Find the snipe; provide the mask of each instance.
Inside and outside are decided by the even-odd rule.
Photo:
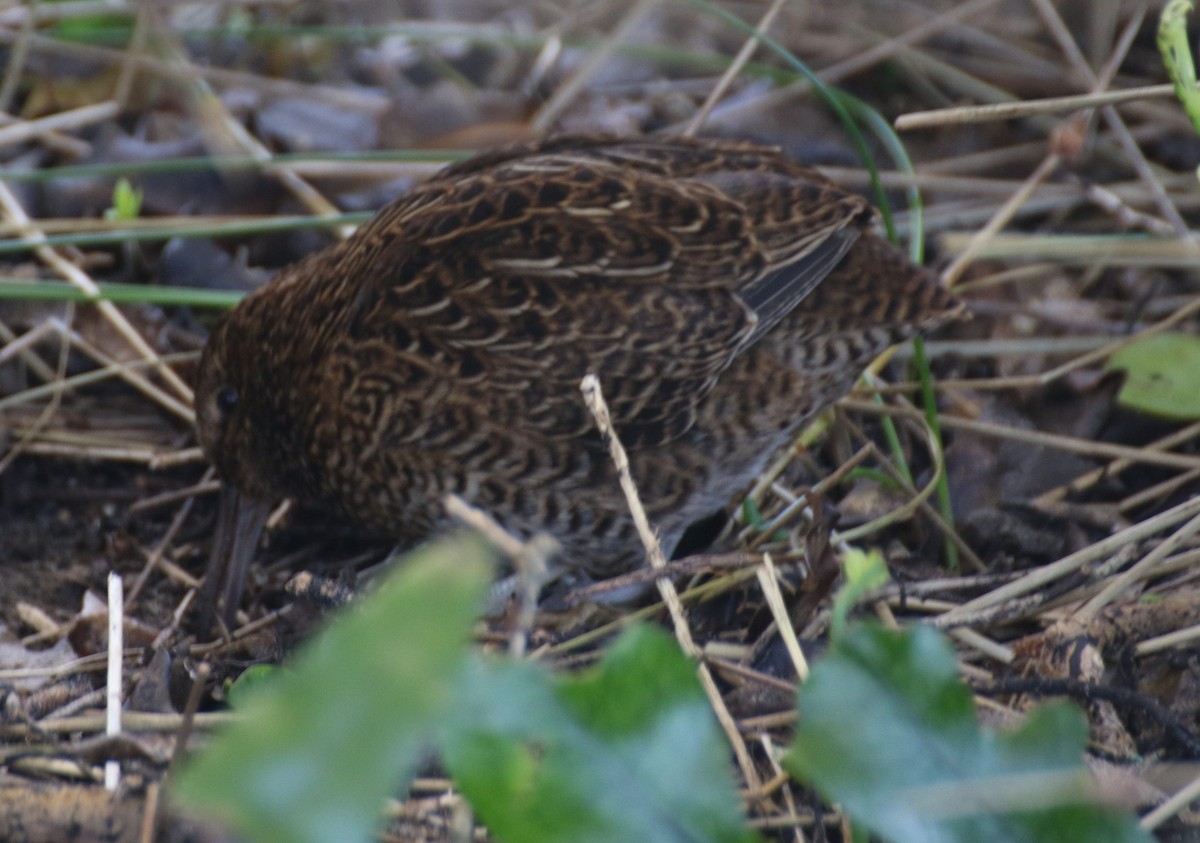
[[[684,138],[564,137],[485,153],[447,169],[386,207],[354,235],[283,270],[219,321],[201,358],[196,395],[199,439],[226,486],[209,578],[219,578],[226,618],[238,607],[247,565],[269,504],[289,495],[405,541],[416,542],[446,525],[441,498],[452,491],[490,512],[516,533],[547,530],[564,544],[562,560],[599,576],[640,565],[643,555],[607,453],[580,398],[579,381],[588,372],[598,373],[645,503],[669,550],[690,522],[718,510],[757,473],[804,419],[848,389],[867,361],[886,347],[959,310],[953,296],[870,230],[872,213],[866,201],[771,149],[742,143]]]

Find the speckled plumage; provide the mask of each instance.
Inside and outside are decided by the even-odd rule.
[[[958,309],[951,295],[870,230],[872,213],[866,201],[770,149],[728,141],[567,137],[482,154],[443,171],[385,208],[351,238],[288,267],[220,320],[203,354],[197,388],[198,438],[226,484],[257,503],[292,495],[409,542],[443,527],[442,496],[452,491],[492,513],[518,534],[546,529],[564,544],[563,560],[600,575],[634,567],[644,558],[608,457],[579,394],[579,381],[588,371],[598,374],[648,511],[669,549],[690,522],[718,509],[754,476],[807,416],[843,393],[874,354]]]

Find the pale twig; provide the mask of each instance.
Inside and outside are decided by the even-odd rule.
[[[1037,114],[1058,113],[1067,113],[1083,108],[1090,108],[1150,98],[1174,96],[1174,87],[1170,83],[1129,89],[1011,102],[965,106],[902,114],[895,119],[894,126],[898,131],[905,131],[954,124],[977,123],[991,121],[1018,119]]]
[[[99,732],[104,729],[105,719],[102,713],[41,719],[35,724],[12,724],[0,725],[0,738],[21,738],[50,733],[62,734],[75,732],[88,733]],[[171,713],[147,712],[125,712],[123,719],[125,727],[131,731],[173,732],[178,730],[182,719],[182,715]],[[203,712],[197,714],[194,719],[197,725],[212,728],[225,726],[243,719],[241,714],[229,712]],[[105,663],[102,657],[93,669],[103,668]],[[131,651],[126,655],[137,656],[140,650]]]
[[[665,556],[657,536],[651,525],[643,507],[630,471],[627,453],[618,438],[601,391],[599,379],[594,375],[588,374],[581,383],[581,391],[603,437],[608,445],[611,457],[618,471],[620,484],[625,496],[639,536],[646,550],[648,562],[653,569],[660,570],[666,566]],[[658,580],[658,586],[675,626],[676,635],[685,653],[690,657],[700,659],[701,652],[692,639],[686,616],[673,584],[666,578]]]
[[[189,404],[192,399],[191,390],[146,341],[120,310],[111,302],[99,299],[100,289],[89,276],[53,249],[44,245],[36,247],[35,252],[39,258],[88,296],[96,297],[95,306],[125,340],[143,357],[152,363],[156,372]],[[35,242],[44,241],[45,235],[34,227],[18,200],[6,184],[0,181],[0,211],[8,220],[21,228],[22,236]],[[188,406],[168,397],[138,374],[126,371],[122,377],[167,408],[190,423],[194,421],[194,416]]]
[[[1013,195],[995,211],[987,223],[978,231],[973,234],[955,259],[941,274],[942,281],[948,286],[953,286],[964,271],[977,257],[991,239],[1007,225],[1018,208],[1030,197],[1033,192],[1058,166],[1061,160],[1057,153],[1049,153]]]
[[[773,0],[756,25],[753,33],[746,39],[738,53],[709,93],[705,100],[682,133],[688,136],[694,135],[707,119],[711,112],[758,47],[760,43],[760,37],[767,32],[787,0]]]
[[[1168,819],[1185,810],[1196,798],[1200,797],[1200,776],[1197,776],[1161,804],[1157,806],[1140,819],[1139,826],[1144,829],[1151,830],[1156,828]]]
[[[736,723],[727,708],[710,670],[692,636],[684,610],[673,582],[664,576],[656,582],[672,620],[676,636],[685,654],[696,660],[698,674],[705,692],[721,726],[730,742],[748,787],[756,795],[761,793],[762,783]],[[665,565],[665,559],[658,539],[650,525],[630,472],[627,454],[618,438],[601,391],[600,381],[596,375],[588,374],[582,379],[581,388],[584,398],[609,449],[611,457],[618,471],[620,483],[638,531],[647,552],[647,559],[652,567],[661,570]]]
[[[121,107],[117,102],[110,100],[63,111],[31,120],[15,122],[0,128],[0,147],[18,145],[43,134],[63,130],[71,130],[106,122],[112,120],[120,113]]]
[[[1047,491],[1033,501],[1033,506],[1044,506],[1063,499],[1070,493],[1081,491],[1105,478],[1116,476],[1137,463],[1131,460],[1118,460],[1105,466],[1093,470],[1063,485]],[[1150,450],[1165,451],[1188,442],[1200,435],[1200,422],[1195,422],[1145,445],[1141,450]],[[1191,469],[1188,471],[1200,471],[1200,469]]]
[[[186,68],[169,61],[143,55],[129,56],[124,49],[119,50],[39,35],[27,38],[31,51],[65,56],[71,59],[93,61],[119,65],[127,61],[152,74],[158,79],[189,81],[198,77],[214,83],[247,88],[274,96],[295,96],[335,103],[343,107],[355,108],[378,115],[392,104],[386,94],[351,87],[301,83],[288,79],[272,78],[252,73],[213,67],[190,66]],[[0,27],[0,44],[11,44],[20,38],[20,34]]]
[[[1053,261],[1061,265],[1127,267],[1194,269],[1196,265],[1192,252],[1194,237],[1188,240],[1105,235],[1071,234],[1044,235],[1007,233],[993,235],[984,246],[974,248],[975,234],[951,232],[938,236],[939,247],[948,253],[963,255],[973,247],[976,257],[992,260],[1026,260]]]
[[[197,72],[185,77],[185,85],[197,113],[197,123],[208,144],[223,153],[235,152],[249,155],[267,164],[273,156],[241,123],[230,114],[224,102],[212,89],[207,81]],[[264,166],[264,172],[273,177],[308,209],[318,216],[333,217],[340,215],[338,208],[311,185],[295,173],[285,164],[274,164],[269,167]],[[181,40],[173,37],[170,41],[170,59],[183,67],[191,67],[192,63]],[[353,232],[353,226],[342,225],[335,228],[340,236],[347,237]]]
[[[539,533],[524,541],[514,536],[486,512],[469,504],[458,495],[450,494],[443,499],[446,511],[453,518],[477,531],[512,561],[519,583],[517,616],[509,642],[510,655],[520,657],[525,655],[529,632],[534,626],[538,596],[543,586],[554,577],[548,560],[559,551],[559,543],[548,534]]]
[[[151,11],[154,4],[144,2],[138,4],[134,20],[134,28],[128,45],[125,50],[126,58],[121,64],[113,96],[113,100],[123,108],[127,107],[139,66],[133,59],[144,51],[150,24]]]
[[[146,786],[145,799],[139,836],[139,843],[154,843],[158,824],[162,788],[158,782],[152,782]]]
[[[1140,4],[1131,16],[1108,61],[1099,74],[1093,72],[1059,13],[1050,0],[1032,0],[1034,6],[1076,72],[1092,86],[1093,92],[1097,92],[1109,86],[1140,28],[1141,22],[1146,12],[1146,4]],[[1127,158],[1154,196],[1155,202],[1178,236],[1187,240],[1194,256],[1200,253],[1189,237],[1187,224],[1162,186],[1122,118],[1110,103],[1102,107],[1101,113]]]
[[[180,465],[205,462],[206,458],[200,446],[193,446],[155,454],[148,465],[151,470],[159,470]]]
[[[0,473],[4,473],[21,454],[27,451],[29,445],[45,428],[56,414],[61,404],[61,394],[55,393],[39,413],[37,419],[19,434],[18,440],[0,460]],[[71,333],[70,326],[74,319],[75,307],[70,303],[65,310],[65,323],[59,333],[61,341],[59,348],[58,367],[54,377],[55,382],[61,382],[65,377],[71,344],[69,338]]]
[[[620,45],[627,41],[645,19],[659,4],[660,0],[639,0],[636,4],[628,11],[611,34],[595,49],[589,53],[576,71],[558,87],[548,101],[539,109],[530,122],[530,128],[535,135],[548,131],[585,84],[610,60]]]
[[[1187,501],[1157,515],[1131,526],[1055,562],[1036,569],[1017,580],[962,604],[941,617],[942,623],[952,623],[961,616],[998,605],[1014,598],[1022,596],[1060,578],[1076,571],[1089,563],[1106,556],[1131,543],[1140,541],[1165,529],[1173,524],[1200,514],[1200,498]]]
[[[1115,352],[1133,343],[1150,336],[1160,333],[1200,312],[1200,296],[1197,296],[1189,303],[1179,308],[1171,315],[1138,332],[1113,343],[1106,347],[1084,354],[1040,375],[1039,379],[1042,384],[1049,383],[1073,371],[1105,359]]]
[[[113,741],[120,735],[122,726],[123,630],[124,622],[123,594],[121,577],[114,571],[108,574],[108,620],[106,706],[106,736]],[[110,794],[117,789],[121,768],[117,760],[109,759],[104,766],[104,787]]]
[[[7,362],[10,356],[8,352],[11,347],[31,372],[47,384],[55,384],[58,380],[55,371],[38,356],[33,346],[43,338],[57,331],[60,323],[54,319],[45,319],[24,334],[18,335],[2,321],[0,321],[0,339],[4,344],[0,351],[0,362]],[[1,406],[7,399],[0,399]]]
[[[787,610],[778,582],[778,573],[770,554],[764,553],[761,566],[757,570],[757,578],[778,632],[792,661],[799,681],[804,683],[809,673],[809,667]]]
[[[1168,633],[1141,641],[1134,648],[1135,655],[1142,657],[1154,654],[1163,650],[1178,647],[1200,639],[1200,625],[1195,625],[1175,630]]]
[[[195,496],[190,496],[185,499],[163,535],[149,554],[141,571],[127,594],[126,603],[131,606],[135,603],[142,589],[153,571],[157,569],[167,550],[173,542],[191,510],[195,500]],[[213,468],[209,466],[200,482],[205,483],[214,480],[216,472]]]
[[[1122,458],[1137,462],[1174,468],[1191,469],[1200,467],[1200,457],[1157,451],[1074,437],[944,415],[939,418],[943,427],[968,431],[998,438],[1011,440],[1089,456]],[[924,417],[919,410],[893,407],[882,407],[871,402],[847,399],[843,405],[856,411],[878,415],[895,415],[918,420]]]
[[[823,83],[834,84],[889,59],[898,52],[956,26],[961,21],[996,4],[999,0],[971,0],[940,12],[930,19],[894,37],[885,39],[868,48],[817,71],[816,75]],[[812,83],[804,78],[742,105],[733,105],[723,115],[728,120],[742,116],[742,112],[749,109],[769,111],[782,108],[790,101],[803,96],[811,89]]]
[[[105,460],[149,464],[158,458],[159,454],[155,449],[146,447],[127,447],[75,445],[32,440],[22,446],[22,453],[29,455],[61,457],[90,460]],[[21,429],[14,429],[13,433],[20,436],[25,431]]]
[[[1015,659],[1015,654],[1013,648],[999,643],[970,628],[964,627],[959,627],[949,630],[949,634],[961,643],[976,650],[993,659],[1005,664],[1011,664]]]
[[[155,361],[139,360],[125,363],[106,363],[97,369],[68,377],[58,378],[52,369],[45,376],[46,383],[17,392],[0,399],[0,411],[30,403],[41,398],[65,394],[76,388],[115,377],[122,377],[125,373],[156,365]],[[63,323],[55,317],[42,322],[37,331],[37,339],[52,333],[63,334],[73,340],[72,346],[90,356],[91,347],[83,344],[78,336],[65,331]],[[193,352],[163,355],[160,359],[165,363],[192,361],[197,356]],[[36,331],[31,331],[0,349],[0,362],[7,360],[7,351],[14,345],[23,341]],[[157,394],[173,401],[158,390]]]
[[[1131,584],[1143,578],[1186,541],[1191,540],[1200,529],[1200,515],[1197,515],[1156,546],[1144,557],[1132,566],[1115,577],[1096,595],[1074,613],[1076,618],[1085,620],[1092,617],[1111,602]]]
[[[1089,199],[1107,212],[1113,215],[1122,226],[1131,229],[1141,229],[1160,236],[1170,236],[1176,233],[1175,229],[1169,224],[1157,218],[1134,209],[1125,204],[1116,193],[1102,186],[1093,184],[1085,186],[1085,192]]]
[[[1185,485],[1189,484],[1200,478],[1200,467],[1175,475],[1159,483],[1148,486],[1119,500],[1116,504],[1116,510],[1123,515],[1173,494]],[[1108,465],[1102,471],[1105,477],[1111,476]]]
[[[0,112],[9,112],[25,72],[29,49],[29,39],[34,31],[34,15],[26,15],[21,21],[17,39],[13,44],[7,60],[3,80],[0,84]]]

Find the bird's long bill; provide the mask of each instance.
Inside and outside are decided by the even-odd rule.
[[[199,607],[201,624],[211,623],[215,612],[219,612],[228,629],[232,626],[235,614],[240,605],[249,567],[261,532],[271,508],[270,503],[247,498],[231,486],[222,486],[219,504],[217,525]]]

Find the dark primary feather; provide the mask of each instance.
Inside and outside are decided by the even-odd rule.
[[[452,490],[489,509],[515,531],[549,530],[567,545],[567,560],[603,572],[633,565],[642,557],[611,468],[579,395],[579,381],[588,371],[598,374],[643,494],[669,545],[690,519],[716,508],[755,472],[806,416],[844,391],[873,354],[958,308],[951,296],[870,230],[871,210],[864,200],[770,149],[729,141],[566,137],[489,152],[452,166],[382,210],[350,239],[289,267],[227,315],[216,329],[202,359],[197,396],[200,440],[226,481],[255,499],[295,494],[400,537],[420,538],[442,525],[441,497]],[[221,388],[237,390],[238,407],[223,414],[213,398]]]

